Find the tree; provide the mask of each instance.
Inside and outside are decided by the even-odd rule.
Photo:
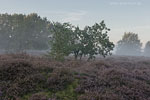
[[[127,32],[129,33],[125,33],[122,38],[122,40],[118,41],[117,45],[117,49],[116,54],[121,55],[130,55],[134,56],[139,55],[141,54],[141,50],[142,42],[141,44],[139,37],[137,36],[139,35],[131,32]]]
[[[144,51],[144,55],[146,56],[150,56],[150,41],[148,41],[145,46]]]
[[[72,46],[73,43],[72,43],[74,35],[73,32],[72,28],[74,27],[72,25],[68,23],[64,23],[62,24],[58,22],[55,23],[54,21],[51,25],[51,33],[52,33],[50,37],[50,43],[49,41],[51,48],[51,49],[49,53],[51,57],[57,60],[63,60],[65,56],[67,56],[72,53],[72,48],[73,44]]]
[[[109,38],[107,34],[110,29],[107,28],[103,20],[102,22],[94,24],[92,27],[88,26],[85,27],[84,30],[81,30],[77,27],[75,30],[77,42],[74,47],[75,47],[74,52],[75,58],[80,57],[81,60],[82,56],[88,56],[88,58],[89,60],[95,58],[95,55],[102,55],[104,57],[108,55],[111,55],[111,50],[113,50],[114,46],[114,44],[113,43],[109,41]]]
[[[74,34],[74,38],[71,40],[73,40],[72,44],[73,42],[72,46],[73,44],[72,48],[72,52],[76,60],[77,59],[80,57],[80,60],[84,54],[85,57],[86,55],[85,50],[84,41],[83,41],[85,37],[85,32],[78,27],[75,27]]]
[[[111,50],[113,50],[114,46],[114,44],[113,43],[109,41],[109,38],[107,34],[110,29],[107,28],[103,20],[100,24],[97,24],[97,23],[91,27],[87,26],[82,30],[77,27],[70,25],[72,24],[66,23],[62,23],[64,24],[58,23],[53,23],[51,27],[52,27],[52,35],[50,40],[51,49],[50,53],[51,57],[55,58],[56,59],[64,59],[64,57],[69,55],[72,54],[74,55],[75,59],[82,58],[83,56],[87,56],[89,60],[94,58],[96,57],[94,56],[99,54],[103,56],[104,57],[108,55],[111,55]]]
[[[48,49],[49,48],[48,46],[48,42],[49,38],[48,37],[50,34],[50,24],[49,20],[48,22],[46,18],[42,18],[35,13],[32,13],[25,17],[24,22],[25,27],[24,31],[27,36],[26,37],[28,36],[28,40],[27,38],[26,43],[28,45],[30,45],[30,49],[40,50],[44,49]]]
[[[49,48],[48,43],[48,36],[50,33],[50,26],[49,28],[50,23],[46,18],[42,18],[35,13],[33,13],[28,15],[18,14],[11,14],[13,15],[7,14],[0,14],[0,48],[5,48],[3,49],[17,52],[20,52],[24,50],[28,50],[32,49],[36,50],[47,49]]]
[[[11,40],[12,26],[12,19],[11,15],[10,15],[6,13],[7,14],[0,14],[0,49],[8,49],[6,50],[11,49],[9,48],[11,44]]]

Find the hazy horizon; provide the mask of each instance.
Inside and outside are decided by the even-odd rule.
[[[92,25],[96,22],[100,22],[101,20],[105,20],[106,25],[112,30],[108,33],[110,40],[114,42],[115,43],[122,38],[122,35],[126,32],[133,32],[138,34],[140,39],[143,44],[150,40],[150,33],[149,35],[150,29],[150,21],[149,19],[150,15],[149,11],[150,7],[150,1],[146,0],[81,0],[75,0],[77,1],[69,0],[64,0],[60,1],[56,0],[37,0],[39,1],[33,0],[28,0],[24,1],[14,0],[13,1],[7,0],[0,0],[0,13],[7,13],[11,14],[16,13],[20,13],[24,14],[35,13],[43,17],[47,17],[47,19],[51,21],[68,22],[72,23],[74,25],[78,25],[82,28],[87,25]]]

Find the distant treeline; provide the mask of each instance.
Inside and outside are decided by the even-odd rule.
[[[139,35],[132,32],[127,32],[129,33],[124,33],[124,34],[121,40],[119,40],[116,46],[116,50],[117,48],[116,53],[118,55],[125,55],[129,56],[127,55],[132,56],[150,56],[150,41],[148,41],[145,45],[144,50],[142,50],[142,44],[138,36]]]
[[[45,50],[51,48],[50,51],[50,56],[56,59],[64,59],[64,57],[73,54],[77,60],[77,58],[82,58],[82,56],[88,56],[89,59],[95,58],[95,55],[101,54],[104,57],[111,54],[111,52],[114,48],[114,44],[113,43],[109,41],[109,37],[106,33],[111,30],[105,26],[104,20],[99,23],[96,23],[92,26],[86,26],[83,30],[79,29],[80,28],[72,25],[73,24],[67,23],[51,22],[46,19],[47,18],[42,18],[35,13],[33,13],[28,15],[18,14],[0,14],[0,49],[3,49],[9,52],[21,52],[27,50]]]
[[[35,13],[33,13],[28,15],[20,14],[0,14],[0,49],[3,50],[10,52],[20,52],[28,50],[46,50],[50,49],[50,53],[49,53],[52,57],[62,59],[66,56],[73,54],[76,59],[78,58],[82,58],[82,56],[88,56],[89,59],[95,58],[95,55],[101,55],[104,57],[108,55],[111,55],[111,51],[113,50],[114,46],[113,42],[110,42],[109,37],[107,34],[110,30],[110,29],[106,27],[104,21],[99,22],[101,23],[96,23],[92,26],[85,26],[85,28],[81,30],[80,28],[72,25],[73,24],[67,23],[51,22],[46,19],[48,18],[42,18],[38,15]],[[116,54],[121,55],[143,55],[150,56],[150,40],[146,45],[143,54],[141,51],[142,44],[137,34],[130,32],[124,34],[123,38],[116,44]]]
[[[3,49],[9,51],[19,51],[32,49],[39,50],[48,49],[48,36],[50,33],[49,28],[50,23],[46,18],[42,18],[35,13],[33,13],[28,15],[18,14],[11,14],[13,15],[7,14],[0,14],[0,49]]]

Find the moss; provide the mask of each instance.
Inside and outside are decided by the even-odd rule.
[[[57,99],[64,100],[77,100],[77,98],[78,94],[74,91],[75,89],[78,85],[78,80],[76,79],[72,84],[68,85],[66,89],[65,90],[56,92],[55,94],[57,98]]]
[[[30,96],[32,96],[31,92],[30,94],[25,95],[20,99],[23,100],[28,100]]]
[[[43,69],[39,72],[47,78],[48,78],[53,71],[55,69],[51,68],[47,68]]]
[[[54,92],[56,93],[47,90],[46,88],[45,91],[41,92],[37,92],[36,95],[37,93],[42,94],[49,98],[52,98],[54,95],[57,99],[62,100],[77,100],[77,98],[79,94],[75,92],[75,89],[78,85],[79,80],[78,79],[74,80],[71,84],[66,87],[66,89],[63,89],[65,90]],[[29,98],[35,93],[30,93],[26,95],[25,94],[22,98],[21,96],[21,100],[29,100]]]

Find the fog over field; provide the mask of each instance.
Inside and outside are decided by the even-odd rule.
[[[0,0],[0,100],[150,100],[150,24],[150,15],[149,11],[150,7],[150,0]]]

